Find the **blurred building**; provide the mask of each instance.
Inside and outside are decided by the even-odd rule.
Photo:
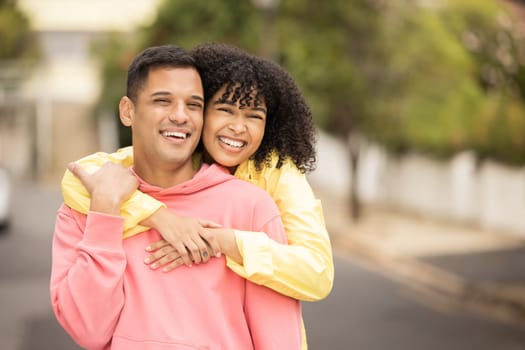
[[[93,113],[93,107],[100,91],[100,80],[98,67],[91,54],[91,45],[94,40],[110,31],[131,32],[138,26],[152,20],[159,0],[90,0],[18,0],[18,4],[29,17],[42,50],[41,58],[36,67],[28,71],[23,67],[11,66],[5,69],[0,68],[1,89],[0,94],[0,113],[9,117],[2,117],[0,127],[0,161],[6,165],[17,178],[27,178],[54,183],[58,181],[67,163],[82,156],[100,149],[100,128]]]

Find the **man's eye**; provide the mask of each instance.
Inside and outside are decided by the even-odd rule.
[[[190,103],[187,105],[191,108],[196,109],[202,109],[203,105],[202,107],[202,104],[198,103]]]
[[[171,102],[167,99],[155,99],[154,101],[155,103],[166,104],[170,103]]]

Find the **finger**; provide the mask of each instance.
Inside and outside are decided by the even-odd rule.
[[[212,253],[213,254],[211,249],[210,249],[208,244],[206,240],[205,241],[201,235],[202,231],[194,240],[194,242],[197,246],[199,251],[199,254],[201,258],[201,262],[208,262],[211,257]]]
[[[202,258],[202,262],[205,263],[209,261],[213,253],[212,252],[211,248],[208,245],[205,249],[200,252]]]
[[[155,251],[165,246],[170,245],[168,244],[170,243],[165,240],[162,240],[155,242],[148,245],[145,249],[146,251],[150,252]]]
[[[177,258],[180,257],[179,253],[176,251],[174,247],[170,245],[167,245],[155,251],[144,259],[144,263],[147,264],[151,264],[168,255],[171,255]]]
[[[185,245],[181,241],[174,246],[174,247],[180,255],[181,258],[186,266],[191,267],[193,264],[192,258],[190,254]]]
[[[176,268],[182,265],[183,265],[183,263],[182,259],[179,258],[175,260],[163,267],[162,271],[165,272],[167,272],[171,271]]]
[[[170,263],[178,259],[182,261],[180,258],[179,254],[175,251],[171,251],[171,252],[165,255],[156,261],[152,264],[149,266],[153,269],[156,269],[160,267]]]
[[[220,224],[209,220],[199,219],[199,223],[202,227],[209,228],[220,228],[223,226]]]
[[[192,260],[194,263],[198,264],[202,262],[201,253],[201,248],[192,238],[185,243],[187,250],[188,250]],[[200,241],[200,236],[199,239]]]
[[[212,254],[216,257],[220,257],[221,255],[221,251],[219,243],[217,238],[208,230],[203,230],[202,234],[201,232],[201,237],[205,240],[208,245],[211,254]]]
[[[70,162],[68,165],[68,169],[77,177],[82,180],[84,178],[89,174],[78,164],[74,162]]]

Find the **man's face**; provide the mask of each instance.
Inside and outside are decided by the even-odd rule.
[[[239,101],[235,103],[228,103],[218,102],[225,90],[223,86],[211,99],[207,104],[205,115],[203,134],[203,143],[208,153],[214,161],[228,168],[233,168],[248,159],[256,152],[260,145],[264,135],[266,120],[266,106],[263,100],[261,105],[255,107],[253,103],[249,106],[240,106]]]
[[[192,68],[157,67],[150,70],[147,80],[138,92],[135,103],[125,96],[121,102],[121,119],[124,124],[132,127],[132,136],[135,158],[135,168],[140,167],[140,173],[150,173],[151,169],[171,169],[183,167],[191,168],[191,156],[197,146],[202,131],[204,100],[201,80],[197,71]]]

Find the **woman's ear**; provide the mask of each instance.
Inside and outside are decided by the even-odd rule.
[[[122,97],[119,103],[119,113],[120,119],[123,125],[126,126],[130,127],[132,125],[134,114],[134,104],[130,98],[126,96],[125,96],[123,97]]]

